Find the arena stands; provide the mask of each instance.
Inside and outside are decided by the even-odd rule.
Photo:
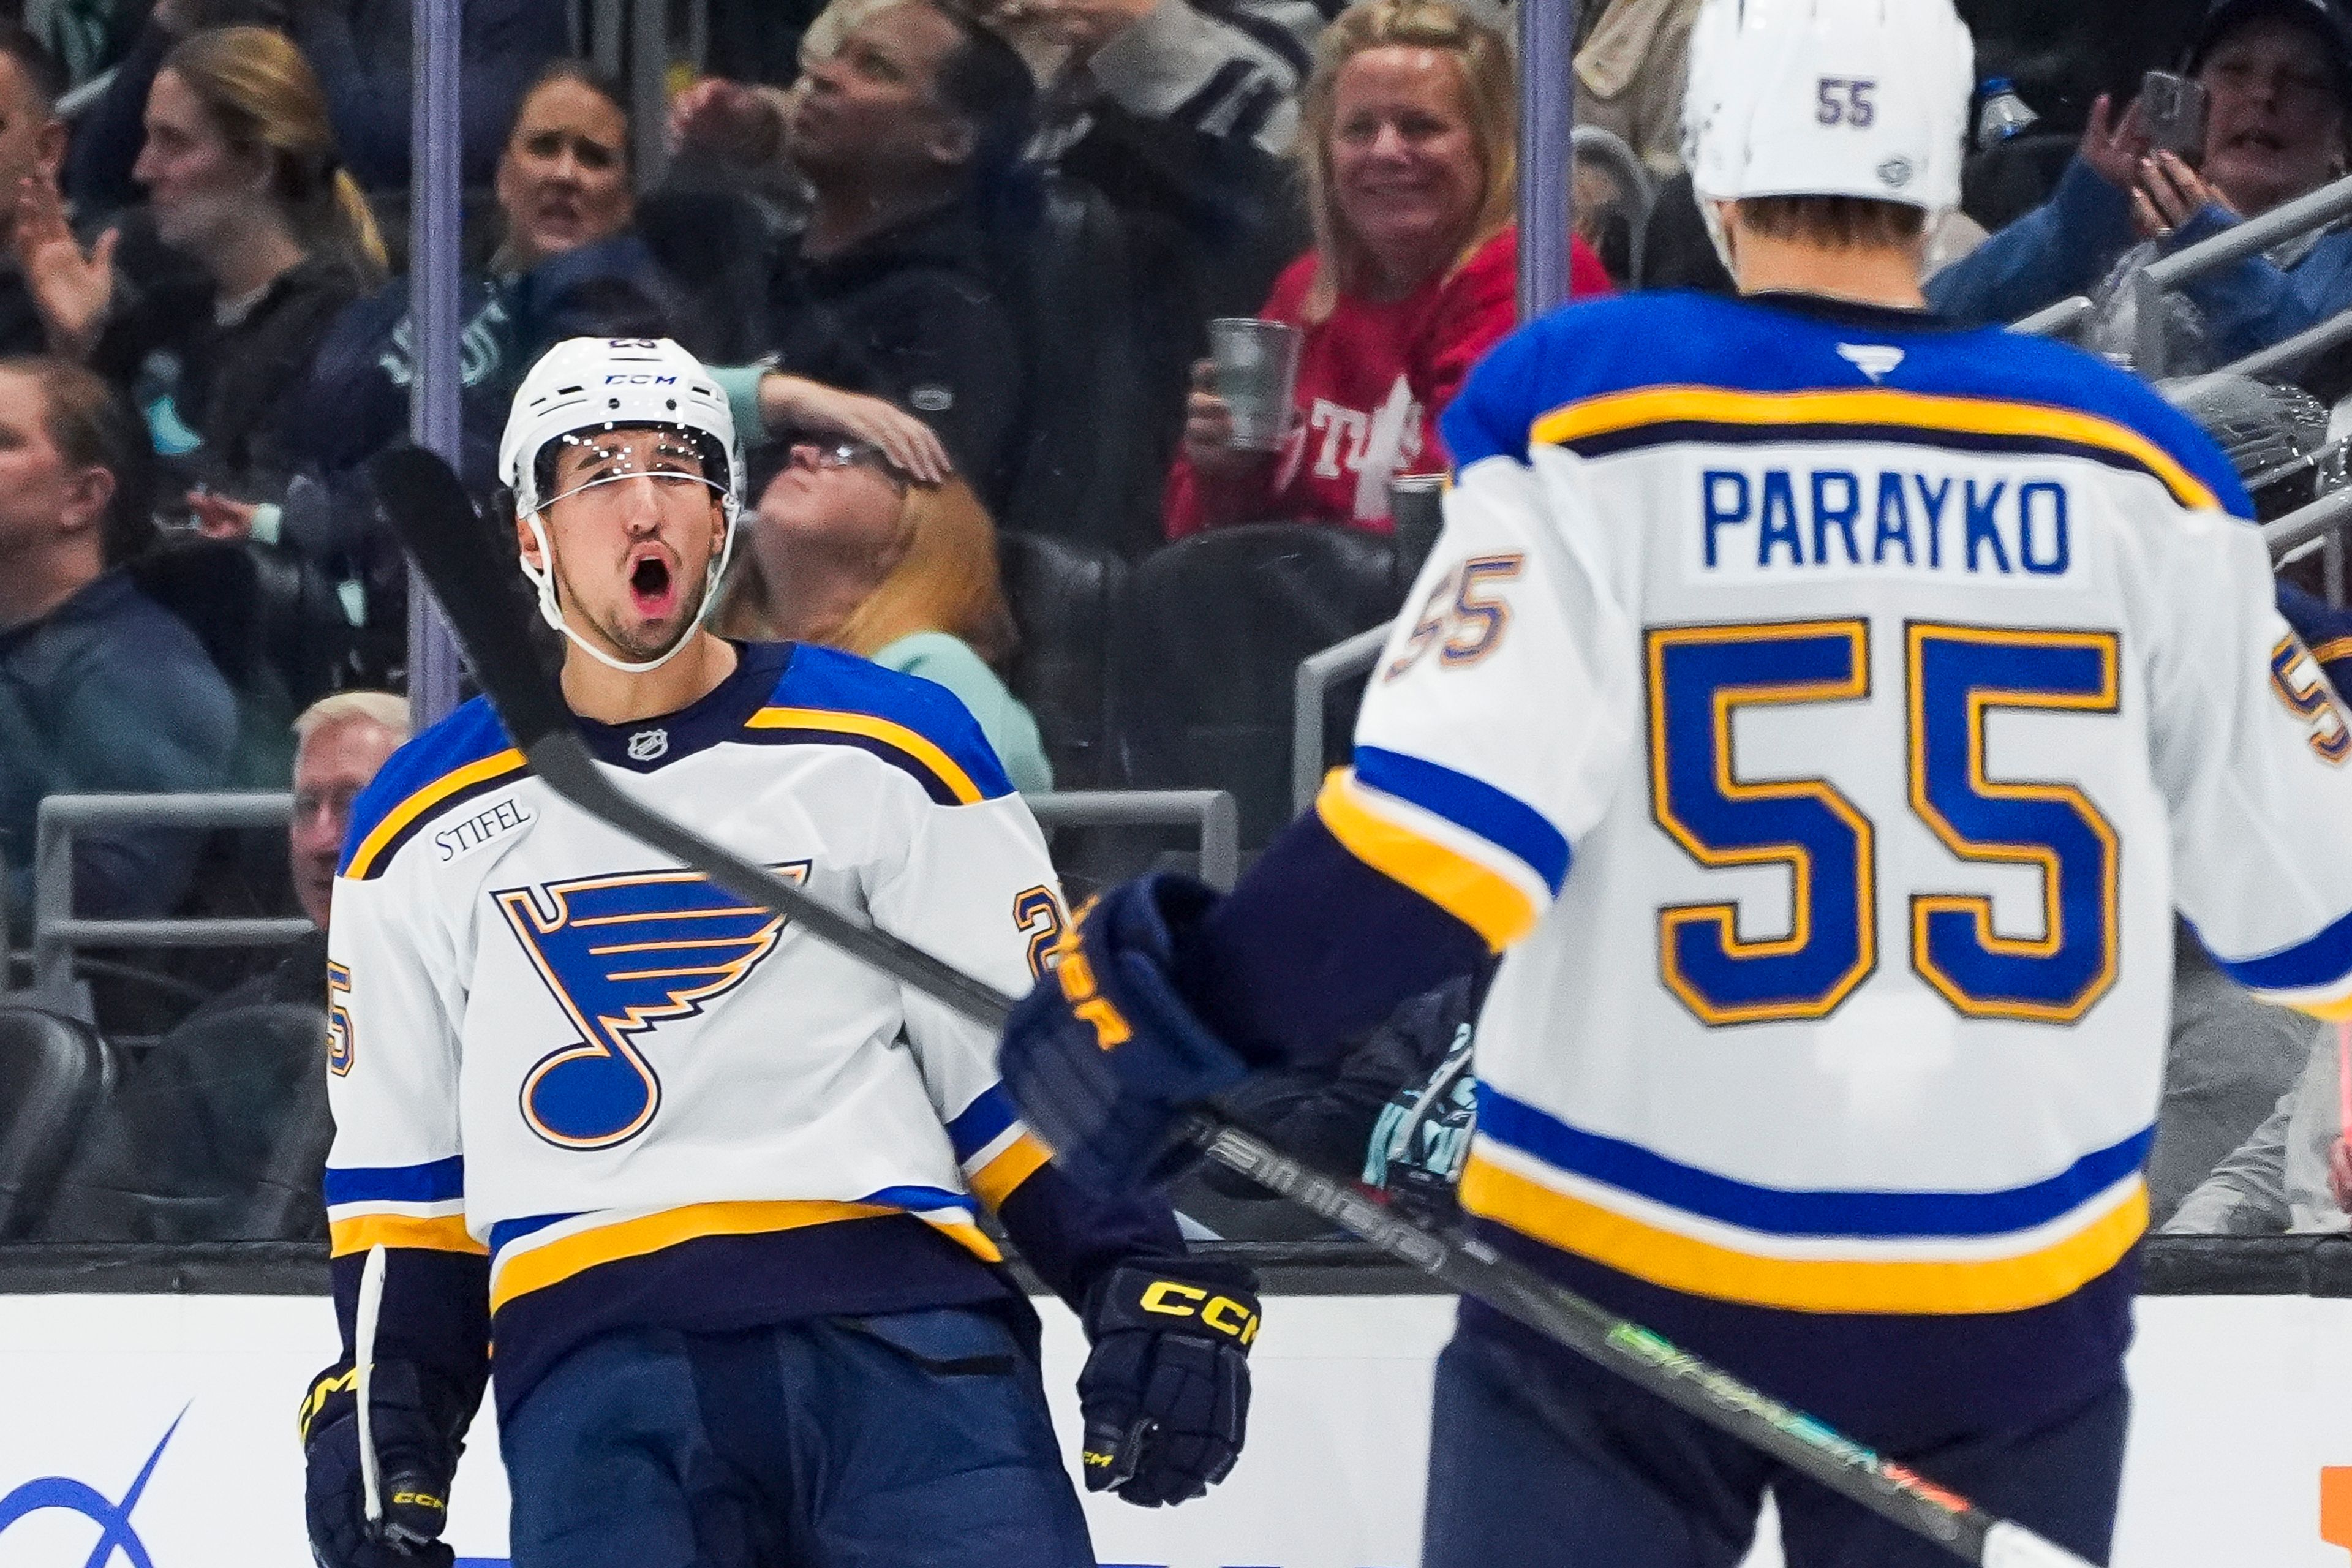
[[[724,370],[759,480],[835,460],[926,487],[950,468],[999,587],[986,616],[895,630],[950,637],[1034,730],[1034,778],[1055,784],[1054,846],[1074,887],[1203,851],[1202,822],[1251,851],[1296,810],[1295,781],[1340,756],[1366,658],[1339,661],[1320,729],[1297,733],[1300,663],[1398,613],[1418,557],[1392,531],[1393,481],[1444,472],[1434,416],[1513,316],[1515,63],[1490,6],[1431,0],[870,0],[638,9],[653,0],[465,0],[461,470],[487,506],[497,433],[522,367],[567,335],[672,335]],[[12,959],[0,1005],[0,1238],[194,1239],[313,1235],[320,1106],[299,1068],[320,961],[281,829],[298,710],[406,679],[409,581],[364,480],[366,459],[407,437],[418,360],[410,282],[406,34],[380,5],[162,0],[39,15],[61,67],[28,36],[0,31],[0,183],[10,264],[0,267],[0,351],[58,358],[0,365],[0,407],[105,393],[136,413],[138,452],[100,461],[52,431],[66,463],[108,469],[119,519],[30,593],[37,522],[0,501],[0,853]],[[2336,0],[2170,0],[2159,5],[1972,5],[1980,78],[2010,80],[2032,121],[1980,139],[1930,294],[1950,314],[2065,332],[2134,363],[2221,438],[2256,494],[2284,577],[2325,607],[2343,605],[2352,351],[2352,9]],[[2243,1008],[2186,934],[2165,1204],[2236,1231],[2327,1225],[2333,1036]],[[1580,288],[1727,287],[1678,161],[1679,66],[1689,4],[1591,5],[1578,50]],[[1351,182],[1382,128],[1349,115],[1349,62],[1381,48],[1433,49],[1460,64],[1433,103],[1454,204],[1426,224]],[[1251,311],[1300,329],[1303,361],[1279,447],[1236,449],[1206,363],[1210,319]],[[1407,1118],[1446,1069],[1460,998],[1434,1023],[1364,1043],[1344,1135],[1363,1142],[1393,1092]],[[2158,157],[2132,99],[2147,68],[2179,69],[2206,90],[2211,147],[2195,163]],[[178,793],[206,804],[122,820],[44,799]],[[1086,805],[1101,791],[1170,791],[1161,805]],[[802,626],[784,595],[745,626]],[[1222,1226],[1272,1224],[1206,1194]],[[95,675],[57,649],[96,646]]]

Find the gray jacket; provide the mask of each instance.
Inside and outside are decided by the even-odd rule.
[[[2280,1098],[2272,1115],[2190,1194],[2163,1229],[2168,1234],[2259,1235],[2346,1231],[2352,1222],[2330,1193],[2327,1172],[2330,1149],[2342,1135],[2337,1032],[2333,1026],[2315,1026],[2307,1062],[2300,1079]]]

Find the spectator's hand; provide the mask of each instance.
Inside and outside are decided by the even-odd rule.
[[[2175,153],[2161,151],[2141,159],[2138,181],[2132,196],[2136,229],[2146,238],[2167,238],[2204,207],[2214,205],[2234,221],[2240,216],[2218,191]]]
[[[1076,60],[1088,58],[1155,9],[1159,0],[1001,0],[990,10],[992,17],[1009,28],[1032,31],[1069,49]]]
[[[79,360],[86,360],[98,340],[114,297],[113,258],[120,231],[109,228],[86,253],[67,225],[61,200],[54,184],[30,175],[19,180],[11,243],[53,352]]]
[[[2103,94],[2095,99],[2078,154],[2119,192],[2132,190],[2139,179],[2139,165],[2148,153],[2150,146],[2136,99],[2120,117],[2116,115],[2110,95]]]
[[[2331,1194],[2339,1208],[2352,1213],[2352,1140],[2340,1137],[2330,1148],[2328,1165],[2328,1184]]]
[[[939,484],[953,471],[953,464],[943,443],[929,426],[881,398],[845,391],[801,377],[772,372],[761,379],[760,403],[762,424],[770,430],[823,430],[848,436],[878,448],[893,466],[919,483]]]
[[[238,500],[201,488],[188,491],[184,500],[194,520],[195,531],[208,539],[236,542],[250,539],[258,504]]]
[[[739,163],[758,164],[769,162],[777,155],[782,131],[774,103],[751,86],[719,78],[708,78],[695,83],[672,102],[668,131],[675,148],[696,150]]]
[[[1194,363],[1183,438],[1183,451],[1195,471],[1217,477],[1227,477],[1241,473],[1264,458],[1263,453],[1237,448],[1232,445],[1233,426],[1229,405],[1213,391],[1213,362],[1205,358]]]

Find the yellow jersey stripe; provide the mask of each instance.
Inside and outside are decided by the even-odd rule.
[[[908,755],[938,777],[961,804],[977,804],[985,797],[966,772],[939,746],[912,729],[868,714],[808,708],[770,707],[758,710],[746,721],[747,727],[758,729],[807,729],[863,737],[880,742]]]
[[[968,1179],[971,1191],[992,1211],[1000,1208],[1012,1193],[1051,1159],[1049,1150],[1033,1136],[1024,1131],[1015,1140]]]
[[[1796,1310],[1924,1314],[1991,1313],[2021,1310],[2061,1300],[2115,1267],[2146,1229],[2148,1205],[2144,1185],[2135,1180],[2126,1196],[2072,1235],[2031,1253],[1988,1260],[1788,1259],[1745,1253],[1664,1229],[1550,1189],[1472,1152],[1460,1186],[1463,1207],[1537,1240],[1669,1289],[1749,1305]]]
[[[1315,809],[1327,829],[1357,858],[1437,905],[1475,931],[1496,953],[1534,928],[1542,911],[1524,890],[1498,873],[1447,846],[1438,844],[1366,808],[1341,770],[1330,775],[1318,797]]]
[[[1659,386],[1600,396],[1556,408],[1534,421],[1530,439],[1542,443],[1559,443],[1653,425],[1698,421],[1742,425],[1828,424],[1895,425],[1931,431],[2032,437],[2105,448],[2128,458],[2160,479],[2186,506],[2218,510],[2221,504],[2212,490],[2157,444],[2127,426],[2081,410],[2053,405],[1913,393],[1887,388],[1783,393],[1742,392],[1699,386]]]
[[[331,1254],[336,1258],[364,1253],[379,1244],[391,1247],[487,1255],[488,1247],[469,1236],[463,1215],[420,1216],[394,1214],[362,1215],[331,1222]]]
[[[646,1255],[700,1237],[779,1232],[844,1221],[901,1215],[907,1211],[887,1205],[817,1200],[710,1203],[684,1206],[566,1235],[529,1248],[509,1248],[493,1270],[490,1304],[493,1313],[520,1296],[551,1286],[600,1265]],[[955,1222],[937,1226],[989,1263],[1000,1261],[1002,1254],[974,1225]]]
[[[2305,1000],[2284,1001],[2269,996],[2263,998],[2327,1022],[2341,1023],[2352,1020],[2352,994],[2342,994]]]
[[[353,879],[370,876],[377,858],[414,824],[447,797],[508,772],[520,771],[527,765],[521,751],[509,747],[461,767],[433,781],[400,803],[381,820],[354,852],[343,875]]]
[[[2323,664],[2352,656],[2352,636],[2330,639],[2309,650],[2312,658],[2317,662]]]

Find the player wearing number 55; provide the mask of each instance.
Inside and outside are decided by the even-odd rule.
[[[978,1219],[992,1210],[1035,1272],[1082,1316],[1094,1347],[1079,1380],[1087,1483],[1150,1506],[1197,1497],[1231,1469],[1242,1439],[1257,1309],[1246,1274],[1188,1257],[1164,1199],[1089,1194],[1052,1166],[996,1081],[987,1032],[581,811],[531,775],[489,708],[477,700],[402,748],[355,805],[331,926],[332,1151],[324,1178],[344,1352],[304,1401],[310,1538],[323,1568],[451,1563],[441,1536],[461,1440],[492,1367],[517,1568],[742,1568],[953,1561],[978,1568],[1077,1568],[1095,1560],[1039,1386],[1036,1321]],[[700,365],[668,341],[572,340],[550,351],[518,393],[499,454],[520,568],[565,649],[560,685],[584,743],[616,787],[994,986],[1028,984],[1061,933],[1065,915],[1041,834],[967,711],[945,689],[819,647],[729,643],[704,628],[738,524],[742,466],[724,396]]]
[[[2124,1450],[2134,1252],[2147,1215],[2142,1176],[2164,1062],[2175,909],[2242,985],[2328,1016],[2352,1002],[2352,752],[2334,697],[2280,616],[2246,498],[2219,450],[2148,388],[2067,346],[1939,321],[1918,286],[1923,230],[1956,203],[1972,46],[1948,0],[1706,0],[1694,31],[1686,137],[1697,190],[1742,299],[1650,295],[1574,306],[1520,329],[1476,368],[1443,425],[1458,468],[1441,538],[1371,676],[1352,761],[1227,897],[1165,877],[1114,889],[1065,937],[1066,957],[1012,1016],[999,1063],[1022,1111],[1073,1174],[1114,1190],[1154,1170],[1177,1110],[1256,1070],[1314,1064],[1407,998],[1503,954],[1478,1026],[1476,1128],[1460,1197],[1482,1241],[2086,1561],[2106,1561]],[[1739,1561],[1770,1488],[1790,1568],[1937,1568],[1956,1559],[1469,1300],[1437,1373],[1423,1562],[1434,1568],[1700,1568]]]

